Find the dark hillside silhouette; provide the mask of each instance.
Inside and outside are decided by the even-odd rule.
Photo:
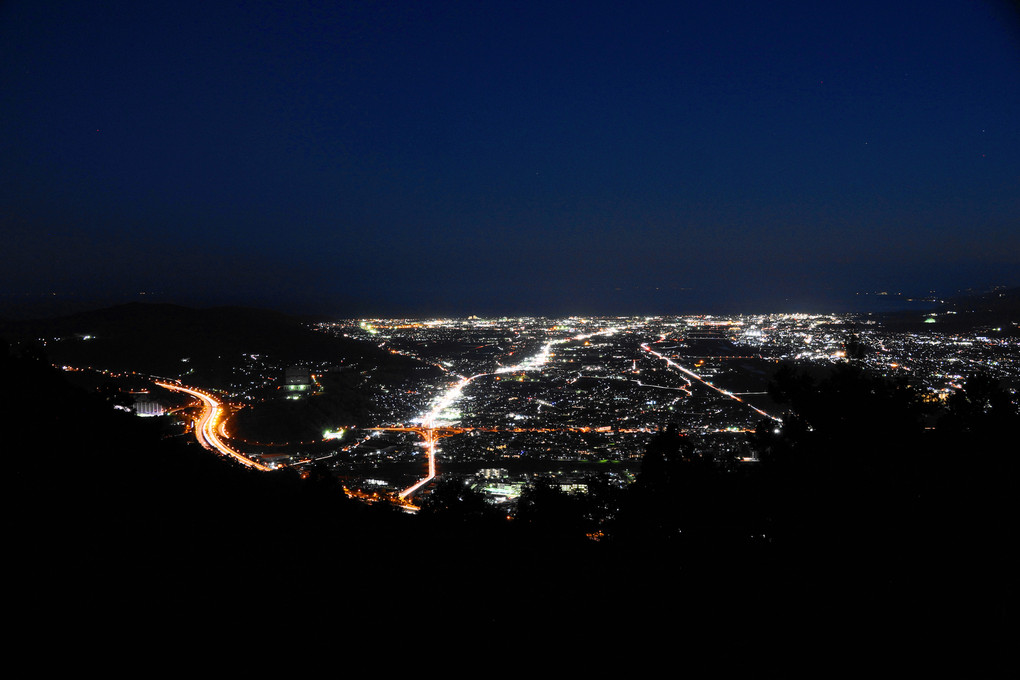
[[[670,612],[670,630],[686,639],[751,630],[758,641],[855,634],[943,640],[961,621],[993,643],[1013,617],[1012,506],[1016,478],[1016,447],[1008,447],[1018,422],[1014,398],[985,377],[973,377],[948,404],[936,430],[922,429],[920,406],[911,387],[846,365],[821,378],[790,368],[779,372],[772,391],[790,410],[781,424],[763,423],[749,441],[761,462],[741,464],[704,455],[673,427],[651,437],[640,479],[621,495],[593,484],[587,497],[571,496],[537,482],[522,497],[517,519],[509,523],[467,487],[442,479],[417,518],[348,500],[325,468],[311,468],[304,480],[292,471],[259,474],[221,460],[186,437],[163,439],[155,422],[116,412],[101,393],[83,393],[50,366],[39,345],[0,346],[5,467],[16,511],[9,542],[18,558],[16,577],[33,599],[14,598],[13,612],[39,625],[37,601],[66,601],[88,583],[90,606],[125,610],[142,598],[151,611],[214,600],[235,615],[265,622],[314,610],[383,615],[429,591],[420,614],[451,633],[478,634],[510,629],[546,634],[576,627],[626,625],[626,631],[651,631]]]
[[[53,362],[173,376],[182,370],[181,358],[188,358],[194,385],[218,387],[224,384],[229,361],[244,353],[264,353],[282,361],[369,362],[373,365],[409,370],[418,365],[413,360],[381,350],[373,344],[338,337],[308,329],[301,319],[277,312],[237,307],[197,309],[168,304],[129,303],[125,305],[53,319],[10,322],[0,327],[0,335],[15,339],[62,338],[48,343],[47,352]],[[84,342],[83,335],[92,335]]]

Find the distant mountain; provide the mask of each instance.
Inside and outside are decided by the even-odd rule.
[[[1020,287],[1008,289],[999,289],[987,292],[963,295],[949,299],[945,303],[945,309],[955,311],[959,313],[980,314],[989,313],[1004,313],[1016,316],[1020,311]]]
[[[218,367],[241,354],[266,354],[279,361],[325,361],[339,364],[367,360],[380,365],[411,365],[413,361],[381,350],[371,343],[336,337],[310,329],[302,319],[278,312],[240,307],[191,308],[177,305],[135,302],[57,318],[0,322],[0,336],[14,342],[36,339],[45,341],[45,352],[53,362],[75,365],[87,365],[114,370],[132,370],[170,376],[180,373],[183,359],[194,369],[195,376],[216,382]]]
[[[4,295],[0,294],[0,315],[2,321],[53,318],[113,306],[124,301],[121,299],[104,299],[79,296],[75,294],[8,294]]]
[[[980,293],[971,293],[946,299],[936,310],[922,312],[918,311],[889,313],[881,316],[886,326],[899,330],[924,329],[956,332],[981,328],[1000,328],[1001,333],[1014,335],[1020,332],[1020,288],[1004,288]],[[934,323],[928,323],[927,319],[934,319]]]

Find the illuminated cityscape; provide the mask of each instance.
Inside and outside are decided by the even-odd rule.
[[[69,492],[90,528],[73,536],[90,542],[98,526],[114,557],[147,535],[149,555],[161,554],[167,540],[188,561],[212,556],[232,570],[270,565],[277,573],[305,573],[295,554],[341,570],[355,584],[373,584],[357,601],[368,612],[403,593],[409,573],[426,564],[447,588],[469,586],[467,602],[493,578],[527,584],[529,608],[502,610],[486,622],[546,631],[554,624],[529,613],[557,610],[559,573],[595,570],[572,581],[567,591],[588,601],[570,619],[575,627],[592,617],[604,623],[648,611],[653,597],[712,616],[719,602],[756,598],[810,612],[820,587],[837,614],[864,606],[841,599],[907,596],[905,617],[925,621],[930,589],[954,563],[916,576],[945,545],[963,545],[992,567],[980,608],[995,607],[1005,542],[997,540],[1010,496],[1015,451],[1002,435],[1016,431],[1020,364],[1020,323],[1010,311],[989,325],[950,309],[911,314],[911,323],[870,314],[788,314],[610,317],[291,320],[282,345],[244,326],[206,346],[134,343],[151,324],[137,319],[187,318],[200,336],[227,311],[128,307],[72,320],[67,330],[17,340],[6,359],[8,377],[42,352],[55,359],[53,371],[93,399],[87,429],[112,414],[129,419],[101,427],[105,447],[131,449],[118,457],[96,449],[84,470],[77,467],[77,430],[26,447],[47,455],[18,461],[38,470],[53,464],[75,475]],[[603,573],[644,574],[651,568],[657,574],[619,597],[603,591]],[[429,608],[427,618],[466,630],[462,600]],[[68,419],[60,409],[32,409],[17,417],[18,424]],[[847,565],[802,576],[796,567],[818,555]],[[129,420],[163,437],[136,449]],[[856,580],[849,589],[827,589],[832,573]],[[146,350],[133,356],[117,350],[125,339]],[[675,566],[698,573],[692,580],[674,581]],[[353,564],[348,554],[354,547],[373,557]],[[109,485],[110,464],[128,484]],[[715,585],[692,598],[688,590],[706,582]],[[105,489],[102,503],[90,497],[93,489]]]
[[[0,2],[0,83],[4,128],[0,189],[0,444],[10,499],[8,552],[15,557],[12,645],[35,663],[54,644],[75,668],[108,667],[120,648],[161,663],[206,640],[232,656],[282,649],[289,662],[321,652],[365,657],[390,674],[397,649],[438,663],[475,650],[504,661],[495,641],[588,639],[577,655],[596,659],[610,640],[627,655],[656,647],[679,671],[728,676],[725,660],[742,654],[758,676],[769,672],[753,645],[764,638],[784,676],[824,640],[843,647],[806,671],[828,676],[861,658],[864,672],[917,676],[919,657],[953,677],[1000,677],[976,664],[1011,646],[1000,634],[1016,627],[1015,531],[1020,385],[1020,3],[997,0],[622,2],[172,2]],[[979,628],[986,644],[953,674],[942,655]],[[700,639],[722,642],[728,653],[685,663]],[[361,632],[387,651],[374,657],[354,639]],[[900,651],[901,666],[888,664],[882,642]]]
[[[186,356],[180,362],[181,372],[149,383],[202,400],[193,430],[202,445],[261,470],[324,463],[353,495],[371,500],[388,499],[414,509],[414,502],[431,491],[438,476],[460,479],[510,511],[525,485],[539,478],[568,491],[583,492],[594,478],[622,489],[635,480],[651,434],[675,425],[699,451],[726,465],[754,465],[757,457],[747,438],[762,422],[780,426],[786,410],[769,395],[768,384],[782,363],[823,369],[851,363],[887,378],[908,380],[932,404],[944,404],[968,376],[980,371],[1014,391],[1020,383],[1020,342],[999,326],[963,332],[940,332],[935,312],[916,331],[890,330],[869,315],[789,314],[725,316],[412,319],[370,319],[313,323],[316,332],[355,341],[411,361],[399,375],[376,383],[379,365],[364,361],[305,362],[304,370],[264,354],[241,352],[230,364],[227,385],[187,386],[194,370]],[[345,422],[340,415],[319,436],[302,441],[257,441],[246,437],[230,416],[261,403],[297,400],[307,404],[329,391],[330,377],[338,375],[355,385],[359,395],[370,395],[371,409],[358,421]]]

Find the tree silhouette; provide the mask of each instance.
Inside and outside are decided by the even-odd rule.
[[[472,523],[491,520],[499,516],[499,512],[487,502],[484,494],[472,488],[463,480],[450,477],[438,481],[433,489],[422,501],[419,514],[448,522],[461,523]]]
[[[849,333],[844,341],[844,348],[846,359],[851,362],[861,362],[870,355],[875,354],[875,349],[861,341],[859,335],[855,333]]]
[[[940,419],[939,426],[944,432],[953,433],[991,434],[998,436],[1005,434],[1016,423],[1017,409],[1010,394],[993,378],[986,373],[980,372],[974,374],[965,380],[961,389],[953,393],[948,400],[947,413]]]
[[[560,540],[582,539],[588,531],[595,528],[596,523],[590,516],[586,495],[566,493],[559,486],[543,479],[536,479],[525,486],[517,502],[515,517],[516,521],[529,526],[532,531]]]
[[[760,482],[762,509],[773,537],[792,550],[802,550],[811,545],[834,551],[841,546],[862,555],[895,542],[897,534],[906,531],[914,516],[919,479],[915,473],[920,455],[931,446],[922,428],[924,407],[915,389],[906,380],[886,378],[855,363],[840,364],[817,378],[788,364],[780,368],[768,390],[771,396],[788,409],[779,425],[761,422],[750,439],[761,461]]]
[[[617,522],[612,525],[612,538],[628,545],[657,545],[706,554],[721,555],[761,534],[758,519],[761,515],[756,491],[746,469],[724,464],[697,450],[674,424],[650,438],[638,480],[626,490]]]

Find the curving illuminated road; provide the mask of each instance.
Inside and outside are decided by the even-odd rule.
[[[220,439],[224,431],[223,408],[221,404],[210,395],[197,389],[160,381],[155,381],[157,385],[173,391],[182,392],[199,399],[203,405],[203,411],[195,427],[195,432],[198,442],[204,447],[230,457],[248,467],[264,471],[272,470],[268,466],[250,459],[232,448]]]

